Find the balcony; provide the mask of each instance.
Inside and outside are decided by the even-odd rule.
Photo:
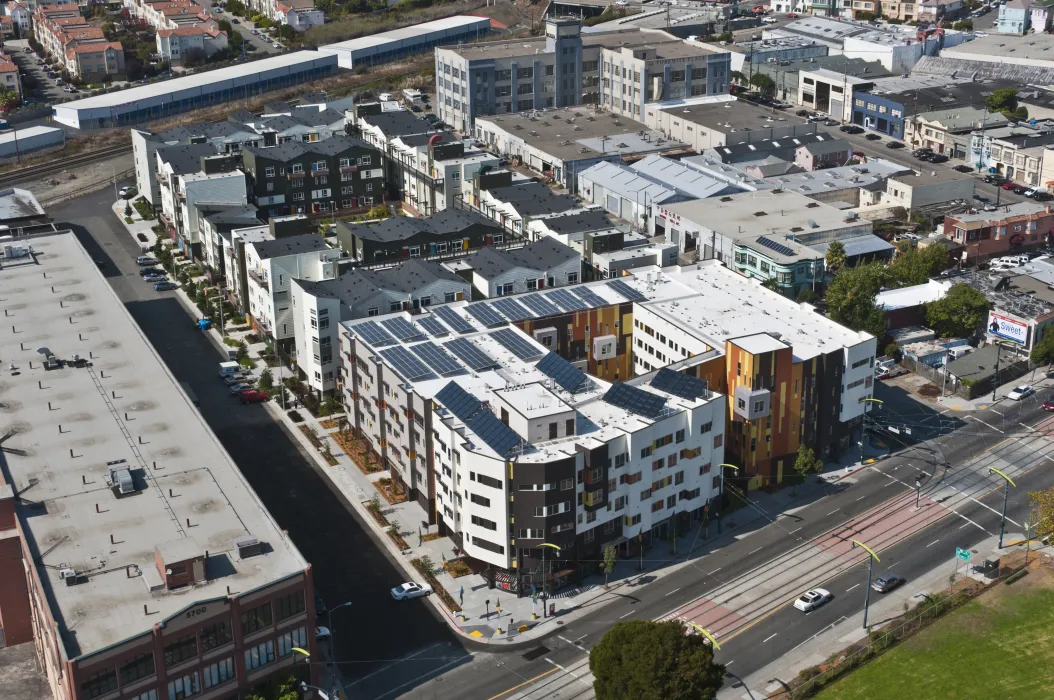
[[[356,172],[359,170],[359,166],[356,164],[351,164],[338,167],[341,173],[348,172]]]
[[[328,167],[324,167],[326,168],[312,169],[310,173],[314,176],[319,176],[328,175],[330,171]]]
[[[248,269],[247,272],[250,279],[251,279],[264,289],[269,289],[269,280],[264,275],[262,271],[253,269]]]
[[[290,170],[286,172],[286,178],[302,178],[306,175],[304,170],[296,171]]]

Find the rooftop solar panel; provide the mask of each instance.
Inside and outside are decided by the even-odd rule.
[[[400,345],[382,350],[379,352],[401,376],[410,382],[435,378],[435,374],[430,371],[427,367],[404,347]]]
[[[410,350],[441,376],[448,376],[465,371],[464,366],[442,348],[431,342],[426,342],[409,346]]]
[[[440,306],[431,311],[440,318],[444,323],[455,331],[462,334],[473,332],[475,329],[468,323],[456,312],[452,309],[444,306]]]
[[[434,396],[436,400],[465,424],[485,443],[500,455],[506,455],[520,443],[520,437],[496,417],[472,394],[466,391],[454,382],[450,382]]]
[[[426,315],[416,319],[416,322],[427,332],[434,337],[439,336],[449,335],[451,331],[434,317]]]
[[[536,316],[531,311],[514,299],[503,298],[494,300],[491,305],[510,320],[514,322],[530,319]]]
[[[400,317],[394,318],[382,321],[381,324],[394,336],[403,342],[408,342],[424,338],[425,337],[420,331],[404,318]]]
[[[591,288],[583,286],[574,286],[569,288],[570,292],[582,299],[592,308],[596,308],[607,305],[609,302],[602,297],[596,294]]]
[[[662,412],[665,403],[662,397],[648,392],[641,389],[621,382],[617,382],[611,386],[603,398],[605,402],[646,418],[651,419],[657,418]]]
[[[452,353],[460,359],[474,371],[484,371],[500,365],[496,361],[480,349],[471,341],[465,338],[458,338],[449,342],[444,345],[445,349]]]
[[[539,293],[529,293],[519,297],[518,301],[533,311],[539,316],[551,316],[561,314],[561,309],[546,299],[545,296]]]
[[[482,407],[482,403],[473,395],[454,382],[450,382],[435,395],[435,399],[464,423]]]
[[[521,335],[511,329],[501,329],[490,334],[494,339],[520,359],[526,361],[534,360],[543,355],[544,351],[529,342]]]
[[[382,328],[375,322],[371,321],[355,325],[350,330],[371,345],[378,347],[390,344],[397,342],[395,338]]]
[[[537,363],[536,367],[545,374],[553,379],[561,388],[572,392],[579,388],[587,379],[586,375],[555,353],[550,352]]]
[[[785,256],[794,256],[794,250],[786,245],[772,240],[765,236],[761,236],[756,239],[758,244],[773,250]]]
[[[621,280],[608,281],[608,286],[630,301],[646,301],[647,297],[642,293],[635,289],[625,282]]]
[[[467,312],[478,320],[486,327],[494,327],[506,324],[508,321],[492,309],[489,304],[482,303],[468,304],[465,308]]]
[[[571,294],[567,291],[562,289],[558,289],[547,294],[547,299],[556,304],[564,311],[579,311],[588,309],[590,307],[582,299]]]
[[[661,368],[650,382],[654,387],[680,397],[691,400],[708,396],[708,383],[704,380],[674,371],[668,368]]]

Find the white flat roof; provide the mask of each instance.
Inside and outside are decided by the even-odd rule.
[[[0,434],[17,431],[4,442],[6,470],[15,491],[27,494],[17,507],[19,519],[68,657],[74,659],[145,633],[196,602],[247,592],[305,571],[307,563],[281,530],[71,231],[22,240],[31,245],[36,259],[6,260],[3,271],[5,300],[17,333],[5,333],[0,340],[6,406],[0,417]],[[154,549],[162,544],[166,550],[207,553],[206,582],[173,591],[149,589],[148,581],[159,582]],[[118,498],[105,484],[109,464],[130,469],[141,491]],[[77,354],[91,365],[44,370],[38,348],[44,347],[66,362]],[[241,561],[234,541],[243,536],[253,536],[272,550]],[[79,585],[68,585],[59,572],[73,568],[82,577]]]
[[[466,15],[455,16],[409,26],[369,36],[361,37],[337,43],[319,46],[319,50],[354,51],[370,48],[387,43],[410,40],[428,35],[432,33],[468,27],[482,23],[490,23],[490,18]]]
[[[876,296],[875,302],[878,307],[888,311],[916,306],[924,303],[928,303],[942,299],[955,280],[947,281],[928,280],[926,283],[907,287],[879,292]]]

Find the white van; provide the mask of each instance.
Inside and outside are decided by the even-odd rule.
[[[241,370],[239,363],[234,361],[228,361],[226,362],[220,362],[219,367],[218,376],[222,378],[233,375]]]
[[[973,351],[972,347],[968,345],[962,345],[948,348],[947,353],[949,361],[956,360]]]

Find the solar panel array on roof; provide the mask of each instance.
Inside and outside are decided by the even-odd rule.
[[[603,398],[605,402],[649,419],[657,418],[662,412],[665,402],[662,397],[648,392],[636,387],[621,382],[617,382],[611,386]]]
[[[591,288],[583,286],[575,286],[570,288],[570,292],[582,299],[592,308],[596,308],[607,305],[609,302],[602,297],[596,294]]]
[[[400,375],[410,382],[435,378],[436,375],[432,372],[419,360],[403,346],[396,346],[379,351],[380,353]]]
[[[629,301],[646,301],[647,297],[642,293],[635,289],[625,282],[621,280],[612,280],[606,284]]]
[[[375,322],[370,321],[353,326],[351,331],[371,345],[378,347],[390,344],[397,342],[396,339],[383,329]]]
[[[445,348],[464,362],[474,371],[484,371],[498,366],[500,364],[480,349],[471,341],[465,338],[458,338],[445,344]]]
[[[489,304],[470,304],[464,308],[470,314],[478,321],[488,328],[492,328],[496,326],[502,326],[509,322],[491,308]]]
[[[473,332],[475,329],[458,314],[454,310],[444,306],[440,306],[431,311],[436,315],[449,327],[461,334]]]
[[[788,246],[772,240],[765,236],[761,236],[755,240],[761,245],[786,256],[794,256],[795,253],[793,249]]]
[[[515,322],[533,318],[534,314],[521,304],[512,299],[504,298],[493,301],[491,305],[499,311],[510,320]]]
[[[582,299],[570,294],[567,290],[558,289],[547,294],[548,300],[560,306],[563,311],[579,311],[588,309],[589,307]]]
[[[542,356],[544,351],[529,342],[521,335],[510,329],[501,329],[490,334],[494,339],[520,359],[526,361],[530,361]]]
[[[421,334],[420,330],[415,327],[404,318],[397,317],[380,322],[393,336],[404,342],[410,342],[416,340],[423,339],[425,336]]]
[[[660,369],[650,382],[652,386],[671,394],[690,400],[708,397],[708,383],[704,380],[674,371],[665,367]]]
[[[532,310],[539,316],[549,316],[561,314],[561,310],[555,305],[546,299],[543,294],[534,293],[530,293],[522,296],[518,299],[522,304]]]
[[[435,399],[473,431],[480,439],[500,455],[505,456],[520,443],[520,437],[496,417],[473,395],[454,382],[450,382],[435,395]]]
[[[444,350],[430,341],[409,346],[411,351],[442,376],[447,376],[465,371],[465,369],[457,360]]]
[[[537,363],[536,368],[553,379],[559,386],[568,391],[573,392],[581,386],[587,379],[586,375],[555,353],[550,352]]]
[[[435,337],[449,335],[451,331],[432,316],[425,315],[415,320],[426,332]]]

